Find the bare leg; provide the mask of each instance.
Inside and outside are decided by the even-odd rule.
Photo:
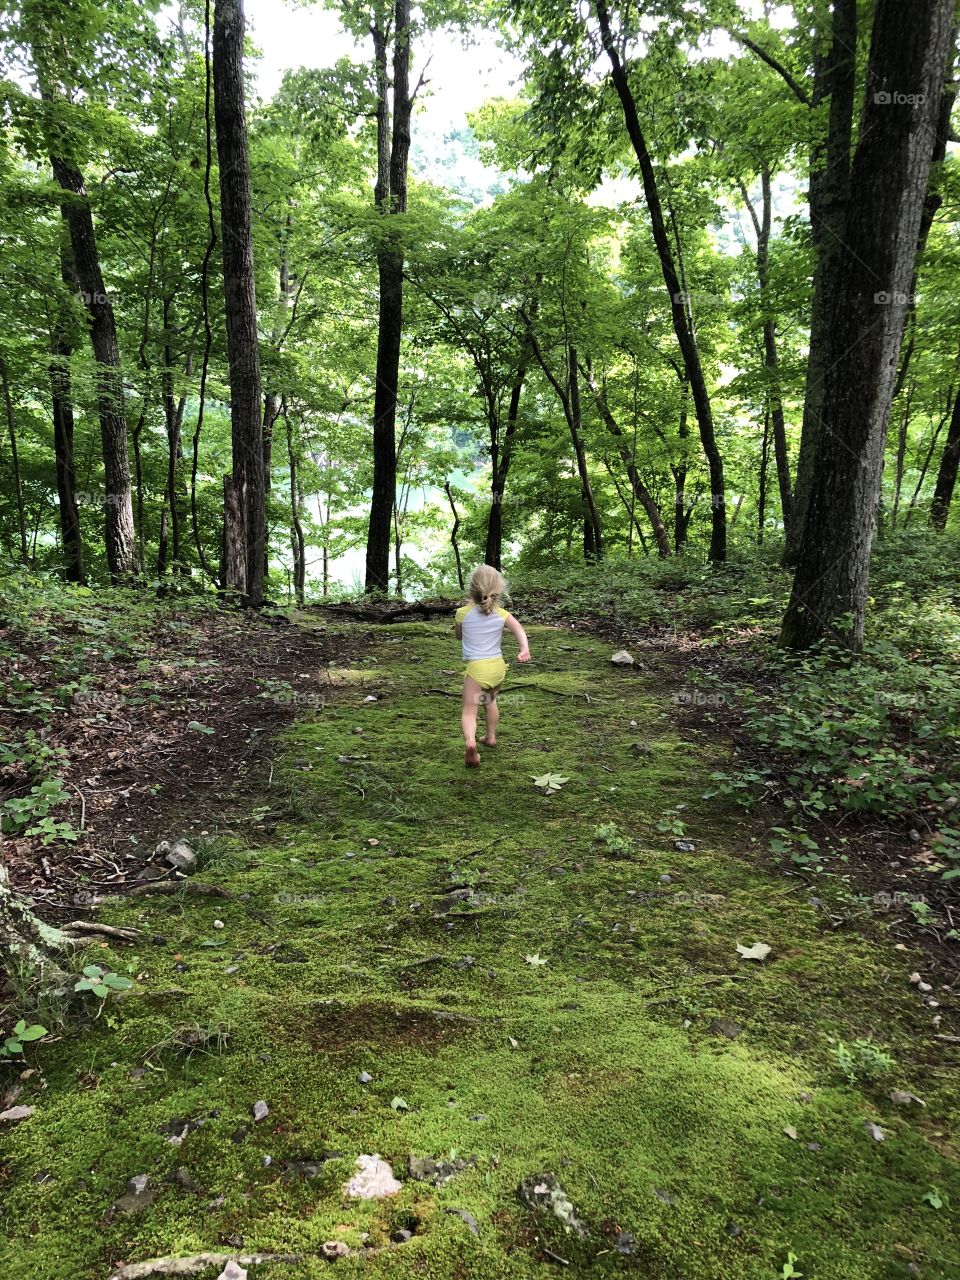
[[[479,740],[485,745],[492,747],[496,745],[497,730],[500,718],[499,707],[497,701],[498,688],[484,692],[483,698],[486,728],[485,735]]]
[[[476,744],[476,725],[479,704],[482,692],[480,687],[472,677],[466,676],[464,682],[462,700],[461,726],[466,746],[465,764],[469,767],[474,767],[480,764],[480,759]]]

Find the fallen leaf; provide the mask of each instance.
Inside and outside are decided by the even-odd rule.
[[[772,948],[767,944],[759,942],[748,947],[738,943],[736,948],[742,958],[752,960],[763,961],[771,952]]]
[[[865,1120],[864,1125],[867,1132],[878,1142],[884,1142],[886,1139],[886,1135],[882,1128],[869,1120]]]
[[[546,965],[548,963],[546,959],[542,958],[536,952],[532,955],[525,955],[525,962],[535,967]]]
[[[793,1140],[797,1140],[798,1136],[797,1130],[791,1126],[784,1126],[783,1132],[787,1137]]]
[[[409,1110],[408,1104],[404,1098],[398,1095],[393,1098],[390,1104],[391,1108],[396,1111],[405,1111]]]
[[[548,795],[556,792],[569,781],[569,778],[554,774],[549,772],[538,777],[533,777],[533,782],[536,787],[544,790]]]

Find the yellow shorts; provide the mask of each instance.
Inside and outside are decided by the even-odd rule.
[[[464,677],[470,677],[485,691],[497,689],[504,681],[507,670],[507,666],[502,657],[474,660],[468,662],[464,670]]]

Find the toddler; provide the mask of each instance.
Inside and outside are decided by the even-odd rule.
[[[531,658],[527,637],[521,624],[498,603],[506,592],[506,582],[496,568],[482,564],[471,573],[468,591],[471,602],[460,608],[455,615],[456,637],[462,641],[462,656],[465,661],[461,724],[466,745],[465,762],[466,767],[477,767],[481,763],[476,741],[478,708],[482,703],[485,712],[486,734],[479,740],[486,746],[495,747],[499,710],[496,699],[504,680],[507,668],[502,656],[501,644],[504,627],[511,631],[520,646],[518,661],[526,664]]]

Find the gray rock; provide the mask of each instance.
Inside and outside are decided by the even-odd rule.
[[[127,1214],[139,1213],[153,1203],[156,1194],[154,1190],[148,1189],[149,1175],[143,1174],[132,1177],[127,1181],[125,1194],[116,1201],[112,1207],[114,1212],[121,1212]]]
[[[325,1260],[333,1262],[342,1257],[349,1256],[351,1252],[350,1248],[345,1242],[339,1241],[326,1241],[321,1247],[321,1251]]]
[[[371,1083],[374,1077],[369,1073],[365,1071],[361,1071],[357,1077],[358,1083],[365,1085]]]
[[[269,1109],[265,1101],[259,1100],[253,1105],[253,1118],[256,1123],[266,1118],[269,1114]]]
[[[620,650],[613,654],[610,660],[613,665],[622,667],[635,665],[635,660],[629,652],[625,650]]]
[[[179,1187],[186,1191],[195,1192],[199,1190],[190,1173],[187,1169],[180,1167],[172,1169],[165,1179],[166,1182]]]
[[[186,841],[180,839],[172,847],[168,847],[164,852],[165,861],[177,870],[186,873],[194,871],[197,865],[197,856]],[[159,851],[162,846],[157,846]]]
[[[474,1159],[442,1162],[428,1157],[416,1157],[412,1155],[408,1158],[408,1170],[410,1177],[417,1181],[428,1182],[436,1186],[441,1186],[448,1182],[457,1174],[475,1163]]]

